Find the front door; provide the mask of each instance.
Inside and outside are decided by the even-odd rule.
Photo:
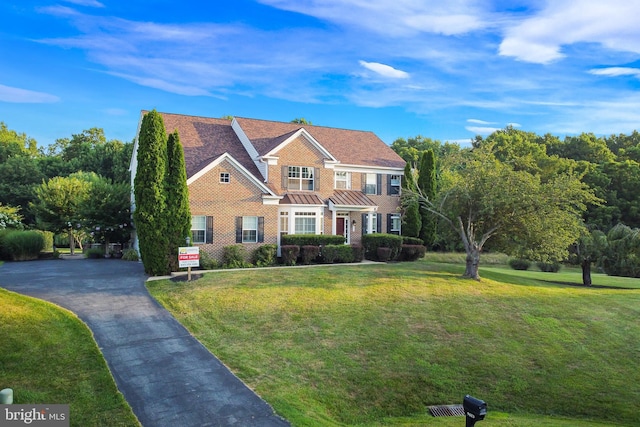
[[[340,235],[344,237],[346,243],[350,242],[349,241],[349,226],[348,217],[344,216],[337,216],[336,219],[336,235]]]

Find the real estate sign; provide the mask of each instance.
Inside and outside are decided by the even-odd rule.
[[[179,268],[194,267],[199,267],[199,247],[179,247],[178,259],[179,263]]]

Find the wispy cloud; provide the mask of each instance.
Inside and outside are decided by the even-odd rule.
[[[564,58],[566,54],[562,50],[563,46],[579,43],[597,43],[609,49],[640,53],[640,28],[637,24],[638,5],[635,1],[621,0],[610,0],[606,3],[587,0],[556,0],[549,3],[537,13],[506,29],[504,40],[500,43],[499,51],[501,55],[514,57],[522,61],[545,64]]]
[[[610,67],[606,68],[591,69],[588,73],[595,75],[612,77],[629,76],[635,77],[640,79],[640,68],[622,67]]]
[[[388,65],[375,62],[368,62],[362,60],[358,61],[361,66],[383,77],[393,79],[405,79],[410,77],[409,73],[401,70],[396,69]]]
[[[70,3],[81,6],[86,6],[91,7],[102,8],[106,7],[102,3],[96,0],[62,0],[68,3]]]
[[[17,103],[54,103],[60,100],[57,96],[42,92],[7,86],[0,84],[0,102]]]
[[[470,123],[481,125],[486,125],[497,124],[494,122],[490,122],[477,119],[467,119],[467,122]]]

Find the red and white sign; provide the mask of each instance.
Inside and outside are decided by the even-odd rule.
[[[179,260],[179,268],[192,267],[199,267],[199,247],[179,247],[178,262]]]

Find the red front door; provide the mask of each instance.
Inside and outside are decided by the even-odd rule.
[[[343,217],[337,217],[336,220],[336,235],[346,236],[345,235],[345,218]]]

